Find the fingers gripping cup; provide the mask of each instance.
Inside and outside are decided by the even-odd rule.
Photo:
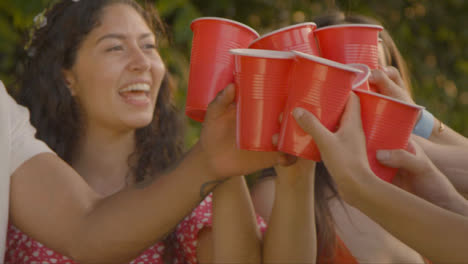
[[[355,24],[343,24],[324,27],[316,30],[315,33],[321,54],[322,57],[342,63],[346,64],[355,63],[360,63],[365,64],[372,69],[377,69],[379,65],[378,54],[378,38],[379,32],[383,30],[383,27],[377,25]]]
[[[361,90],[353,91],[359,96],[361,107],[361,115],[363,128],[366,138],[366,144],[369,163],[371,168],[376,175],[387,182],[391,182],[397,171],[397,169],[384,166],[377,161],[376,156],[377,149],[406,149],[408,145],[408,141],[415,124],[423,107],[406,103],[374,92]]]
[[[278,134],[280,130],[280,123],[279,118],[284,109],[287,98],[290,71],[292,67],[294,55],[290,52],[273,51],[252,49],[234,49],[230,52],[235,55],[235,82],[237,94],[237,144],[239,148],[247,150],[262,151],[276,151],[277,147],[272,142],[272,138],[274,134]]]
[[[359,72],[353,82],[352,88],[353,90],[357,89],[369,91],[370,89],[371,91],[370,86],[368,80],[371,74],[371,70],[370,69],[367,65],[363,64],[348,64],[348,66],[350,66],[361,71],[360,74]]]
[[[314,55],[319,55],[318,47],[315,40],[314,31],[316,27],[316,23],[309,22],[290,26],[283,28],[277,30],[269,33],[253,41],[249,46],[249,48],[254,49],[262,49],[284,51],[290,51],[294,50]]]
[[[284,113],[280,134],[279,145],[279,150],[293,155],[316,161],[321,160],[319,151],[311,136],[302,130],[292,115],[293,108],[301,107],[309,111],[315,115],[325,127],[332,131],[336,131],[337,126],[344,109],[352,88],[352,83],[356,75],[360,70],[354,68],[343,64],[315,56],[293,51],[295,55],[295,62],[291,74],[291,79],[289,87],[288,98]]]
[[[218,92],[234,81],[233,70],[234,72],[234,56],[228,52],[230,49],[245,48],[255,39],[260,35],[251,28],[238,22],[221,18],[205,17],[194,20],[191,24],[193,34],[189,80],[186,105],[186,114],[191,118],[197,121],[203,121],[208,104],[215,98]]]

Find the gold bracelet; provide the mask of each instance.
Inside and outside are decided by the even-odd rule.
[[[440,124],[438,130],[439,133],[441,133],[445,130],[445,126],[442,121],[439,120]]]

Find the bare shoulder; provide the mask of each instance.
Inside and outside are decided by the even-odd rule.
[[[15,170],[11,177],[11,191],[12,195],[19,194],[33,194],[43,196],[49,193],[61,193],[70,195],[75,194],[75,191],[85,191],[82,197],[87,197],[91,194],[95,194],[79,174],[70,166],[59,157],[52,153],[40,153],[27,160]],[[93,198],[97,198],[96,194]]]
[[[10,221],[24,232],[36,238],[42,242],[46,242],[53,248],[60,249],[64,241],[67,234],[71,234],[81,220],[93,206],[99,197],[76,172],[66,163],[53,153],[42,153],[32,157],[17,168],[11,177],[10,194]]]

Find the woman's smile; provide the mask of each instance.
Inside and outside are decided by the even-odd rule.
[[[136,83],[127,86],[119,91],[119,94],[124,101],[125,103],[130,104],[136,106],[147,106],[151,104],[151,98],[150,94],[151,88],[149,84],[147,83]]]

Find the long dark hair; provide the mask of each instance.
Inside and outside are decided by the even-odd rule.
[[[19,79],[20,86],[17,97],[19,102],[29,108],[31,115],[31,123],[37,128],[37,137],[47,143],[61,158],[70,164],[78,142],[83,133],[83,122],[79,104],[72,96],[66,84],[62,73],[64,69],[71,69],[75,62],[77,52],[85,37],[97,26],[104,7],[117,3],[126,4],[134,8],[144,19],[153,32],[159,36],[164,33],[164,29],[154,9],[148,4],[144,9],[133,0],[61,0],[49,8],[42,19],[43,22],[32,35],[32,39],[28,48],[29,57],[25,60],[24,71]],[[169,76],[166,73],[159,92],[152,122],[148,126],[138,129],[135,134],[136,140],[135,152],[128,158],[131,174],[136,182],[142,182],[159,172],[169,167],[180,155],[182,151],[183,137],[182,119],[173,102]]]

